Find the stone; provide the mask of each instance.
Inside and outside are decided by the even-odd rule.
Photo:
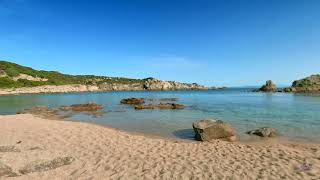
[[[36,161],[26,165],[26,166],[20,169],[19,172],[22,174],[26,174],[34,172],[40,172],[47,171],[53,169],[59,168],[59,167],[71,164],[75,159],[72,157],[58,157],[54,159],[53,160],[41,162],[42,161]]]
[[[185,107],[184,105],[173,103],[162,103],[158,104],[154,104],[140,105],[135,106],[136,111],[137,110],[148,109],[157,109],[155,108],[160,109],[184,109]]]
[[[12,168],[0,162],[0,178],[3,177],[14,177],[18,175],[14,172],[13,172]]]
[[[177,101],[179,99],[177,98],[161,98],[158,100],[163,101]]]
[[[69,110],[79,112],[80,112],[97,111],[104,108],[102,107],[104,106],[99,105],[95,103],[89,103],[85,104],[76,104],[69,106],[63,106],[59,108],[62,110]]]
[[[220,120],[208,119],[202,119],[204,120],[200,120],[193,122],[193,127],[195,134],[195,139],[201,141],[209,141],[211,140],[218,139],[230,141],[235,141],[236,139],[236,132],[234,128],[228,123],[224,122]]]
[[[274,83],[270,80],[266,81],[266,84],[262,86],[262,87],[258,89],[258,91],[263,92],[277,92],[277,88],[275,84],[272,84]]]
[[[21,151],[14,146],[0,146],[0,152],[19,152]]]
[[[146,103],[144,102],[146,101],[142,98],[124,98],[126,99],[123,99],[119,102],[122,104],[137,105]]]
[[[248,131],[247,134],[252,135],[256,135],[262,137],[276,137],[277,135],[277,130],[273,128],[266,127],[262,127],[264,128],[260,128],[255,130]]]

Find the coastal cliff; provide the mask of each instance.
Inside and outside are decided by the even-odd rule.
[[[267,83],[260,88],[253,91],[258,92],[284,92],[303,93],[320,93],[320,74],[316,74],[318,75],[312,75],[303,79],[297,80],[292,83],[291,87],[287,87],[282,89],[278,89],[274,83],[270,80],[266,82]]]
[[[210,88],[194,83],[182,83],[174,81],[165,81],[150,77],[145,79],[134,79],[119,77],[96,76],[92,75],[73,75],[63,74],[56,71],[40,71],[13,63],[5,61],[0,61],[0,94],[11,94],[34,93],[56,93],[102,91],[123,91],[146,90],[206,90]]]
[[[299,80],[297,80],[293,82],[291,87],[285,88],[282,90],[285,92],[290,92],[313,93],[320,93],[320,74],[316,75],[312,75],[303,79]]]

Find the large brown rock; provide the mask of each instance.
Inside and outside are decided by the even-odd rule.
[[[123,99],[119,102],[122,104],[137,105],[146,103],[144,102],[146,101],[142,98],[124,98],[126,99]]]
[[[262,137],[273,137],[277,136],[277,130],[273,128],[266,127],[262,127],[264,128],[260,128],[255,130],[248,131],[247,134],[252,135],[256,135]]]
[[[207,119],[202,119],[204,120],[200,120],[193,122],[193,127],[195,134],[195,139],[201,141],[209,141],[214,139],[218,139],[230,141],[235,141],[236,139],[236,132],[234,128],[232,128],[230,124],[222,121],[221,120]]]
[[[266,81],[266,84],[262,86],[262,87],[258,89],[258,91],[265,92],[277,92],[277,88],[275,84],[270,80]]]
[[[76,104],[69,106],[63,106],[59,108],[62,110],[70,110],[78,112],[93,111],[97,111],[104,108],[102,107],[104,106],[99,105],[95,103],[88,103],[86,104]]]

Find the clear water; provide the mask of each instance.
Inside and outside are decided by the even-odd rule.
[[[228,90],[208,91],[163,91],[113,92],[82,93],[60,94],[13,95],[7,96],[0,96],[0,114],[14,114],[18,111],[27,108],[38,105],[47,105],[51,107],[81,103],[95,102],[104,106],[104,111],[114,111],[106,113],[103,117],[94,118],[83,114],[74,115],[72,119],[106,125],[124,130],[168,137],[189,138],[193,138],[192,126],[192,122],[204,118],[217,118],[229,122],[236,128],[242,140],[246,138],[245,131],[266,126],[277,128],[282,137],[311,141],[320,142],[320,95],[312,94],[296,94],[276,93],[272,94],[264,93],[254,93],[247,89],[226,89]],[[154,98],[175,97],[179,98],[178,103],[190,106],[182,110],[143,110],[137,111],[131,106],[119,104],[121,99],[127,97],[137,97]],[[155,101],[149,103],[159,103]]]

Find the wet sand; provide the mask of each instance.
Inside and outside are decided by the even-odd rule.
[[[40,118],[29,114],[0,116],[0,179],[10,176],[16,179],[316,179],[320,178],[320,144],[285,143],[281,142],[251,144],[243,143],[233,143],[221,141],[203,142],[189,141],[158,138],[124,132],[115,129],[82,122],[59,121]]]

